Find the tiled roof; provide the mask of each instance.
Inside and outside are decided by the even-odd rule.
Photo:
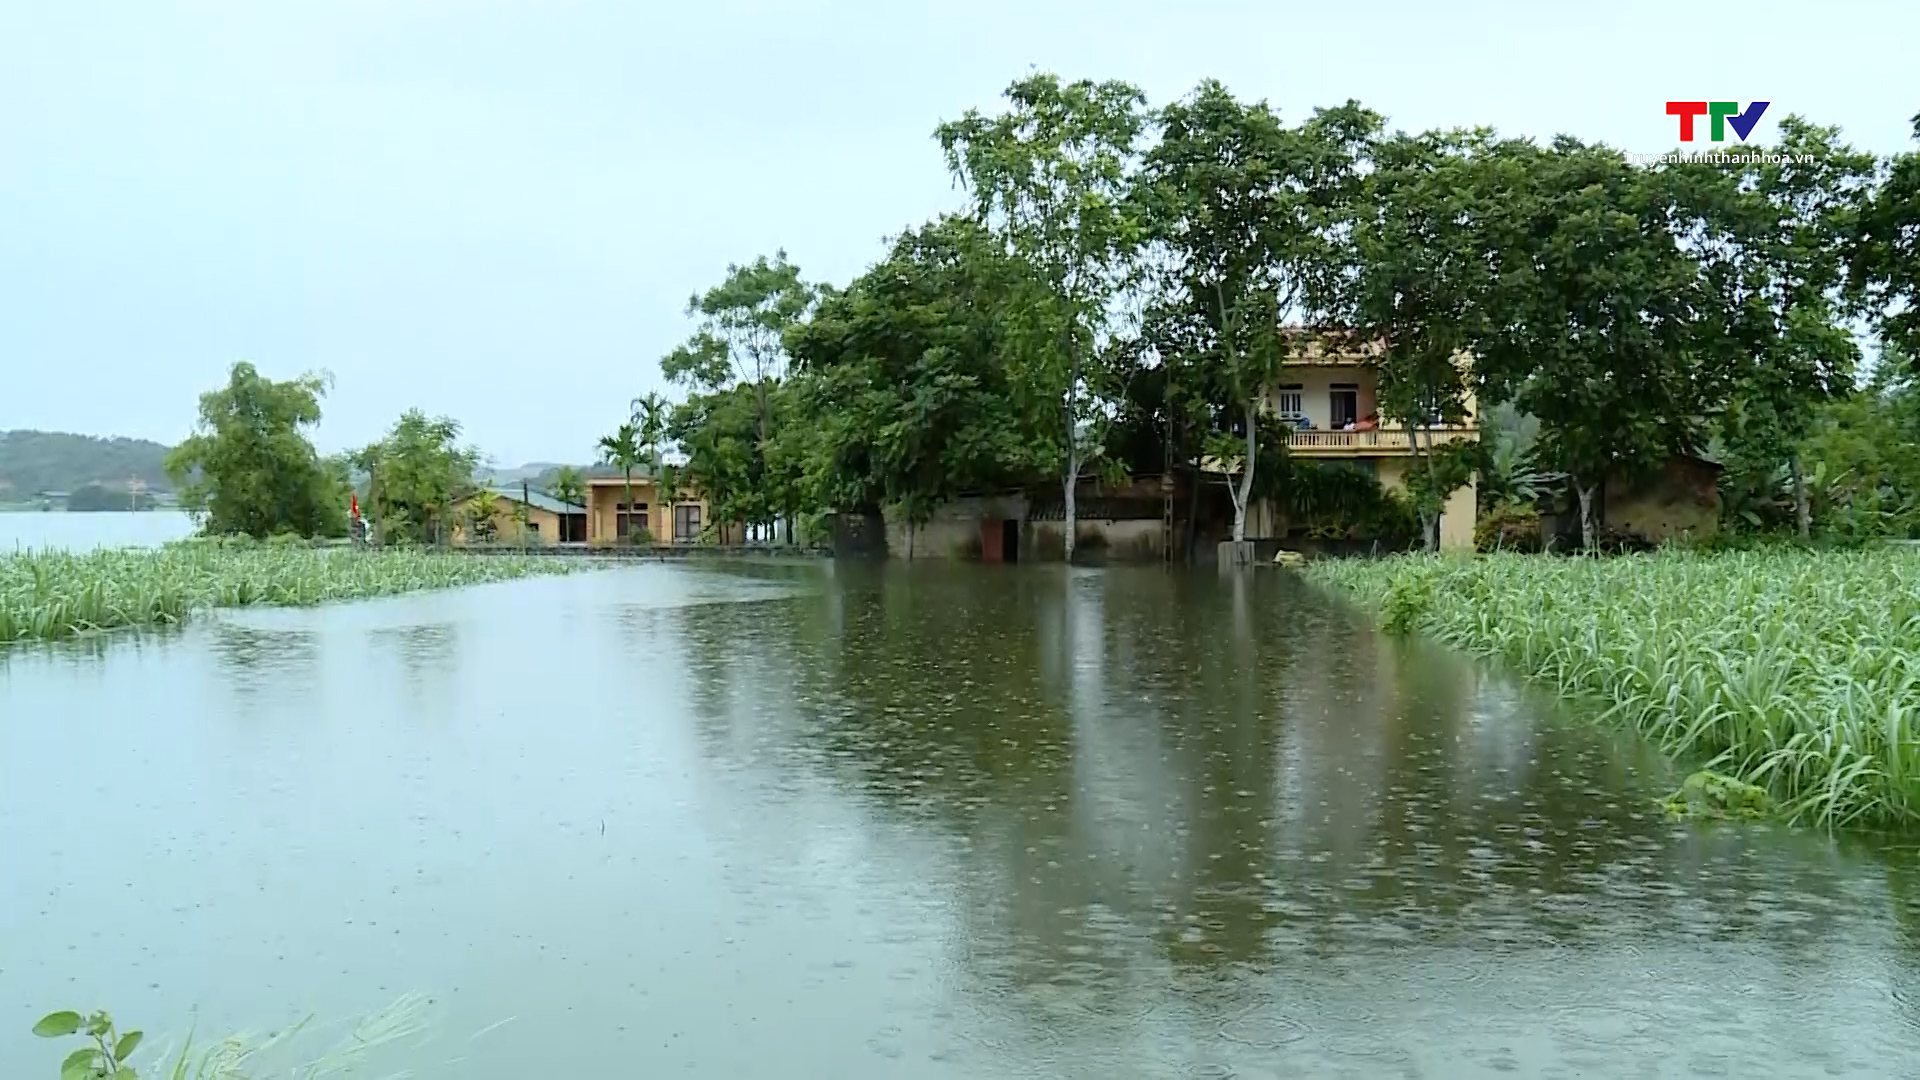
[[[544,510],[557,514],[583,514],[587,511],[584,505],[564,502],[539,489],[531,488],[522,489],[518,486],[497,486],[488,489],[499,498],[515,502],[523,502],[530,507]]]

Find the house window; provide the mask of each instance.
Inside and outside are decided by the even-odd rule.
[[[1303,385],[1284,385],[1280,387],[1278,413],[1282,419],[1294,419],[1304,415],[1303,396]]]
[[[691,543],[697,540],[701,527],[701,514],[699,505],[682,504],[673,508],[673,542],[678,543]]]
[[[1358,421],[1358,384],[1332,384],[1330,388],[1330,426],[1336,430],[1342,429]]]
[[[617,504],[616,525],[616,536],[623,539],[629,536],[631,532],[649,529],[648,504],[635,502],[631,504]]]

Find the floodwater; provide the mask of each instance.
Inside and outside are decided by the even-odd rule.
[[[0,554],[29,549],[59,549],[81,551],[105,547],[132,546],[151,547],[187,537],[195,529],[192,520],[185,512],[166,510],[149,511],[53,512],[0,512]]]
[[[1676,779],[1658,758],[1431,646],[1395,642],[1280,570],[1221,577],[1037,567],[814,565],[652,565],[315,609],[229,613],[172,633],[13,649],[0,664],[0,1076],[52,1077],[65,1050],[26,1035],[43,1011],[103,1007],[150,1030],[211,1032],[371,1014],[407,991],[433,999],[431,1038],[388,1063],[464,1080],[571,1076],[833,1078],[1912,1076],[1920,1073],[1920,873],[1909,850],[1770,826],[1690,826],[1665,821],[1654,804]]]

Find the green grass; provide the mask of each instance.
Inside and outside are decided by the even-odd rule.
[[[77,553],[46,551],[0,554],[0,643],[28,640],[53,640],[122,627],[172,625],[206,609],[263,605],[301,606],[580,570],[582,561],[555,557],[474,556],[440,551],[384,550],[190,541],[153,549],[122,549]]]
[[[1600,700],[1606,715],[1653,738],[1671,754],[1768,789],[1788,817],[1829,826],[1911,827],[1920,821],[1920,553],[1901,550],[1843,553],[1772,550],[1717,554],[1671,552],[1605,559],[1499,555],[1468,559],[1405,556],[1379,561],[1320,561],[1306,570],[1312,580],[1347,591],[1375,609],[1389,630],[1422,632],[1465,651],[1499,660],[1518,674],[1568,695]]]

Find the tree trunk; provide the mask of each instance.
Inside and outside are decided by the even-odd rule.
[[[636,541],[633,532],[633,508],[631,477],[631,468],[627,467],[624,471],[624,486],[625,508],[628,531],[624,538],[630,546]],[[616,510],[616,537],[618,537],[619,511]]]
[[[1257,449],[1257,413],[1258,397],[1249,400],[1246,408],[1247,434],[1247,455],[1244,470],[1235,494],[1235,519],[1232,538],[1235,543],[1245,542],[1245,528],[1255,470]]]
[[[1432,462],[1432,437],[1429,429],[1427,448],[1423,451],[1419,435],[1425,426],[1423,414],[1418,424],[1409,418],[1407,428],[1413,470],[1426,472],[1428,493],[1425,498],[1416,496],[1414,500],[1421,531],[1422,552],[1433,554],[1438,551],[1439,511],[1428,502],[1438,492]]]
[[[1796,523],[1799,536],[1802,541],[1809,541],[1811,536],[1811,517],[1809,492],[1801,459],[1797,451],[1790,460],[1790,469],[1792,478]]]
[[[1077,442],[1070,447],[1068,454],[1068,465],[1063,485],[1064,519],[1064,532],[1063,537],[1065,562],[1071,563],[1074,555],[1076,534],[1076,493],[1079,468],[1079,456]]]
[[[1071,358],[1069,382],[1063,402],[1067,456],[1063,492],[1064,514],[1064,560],[1071,565],[1074,556],[1077,523],[1075,498],[1081,462],[1074,405],[1077,398],[1077,387],[1079,368],[1079,354],[1069,341]]]
[[[1189,503],[1183,548],[1184,560],[1189,566],[1193,563],[1197,544],[1197,517],[1200,504],[1200,489],[1202,478],[1200,470],[1196,464],[1189,462],[1188,466],[1189,484]]]
[[[1596,485],[1591,483],[1583,483],[1576,477],[1572,482],[1580,505],[1581,530],[1583,550],[1588,553],[1593,553],[1597,546],[1597,526],[1594,515],[1594,497]]]

